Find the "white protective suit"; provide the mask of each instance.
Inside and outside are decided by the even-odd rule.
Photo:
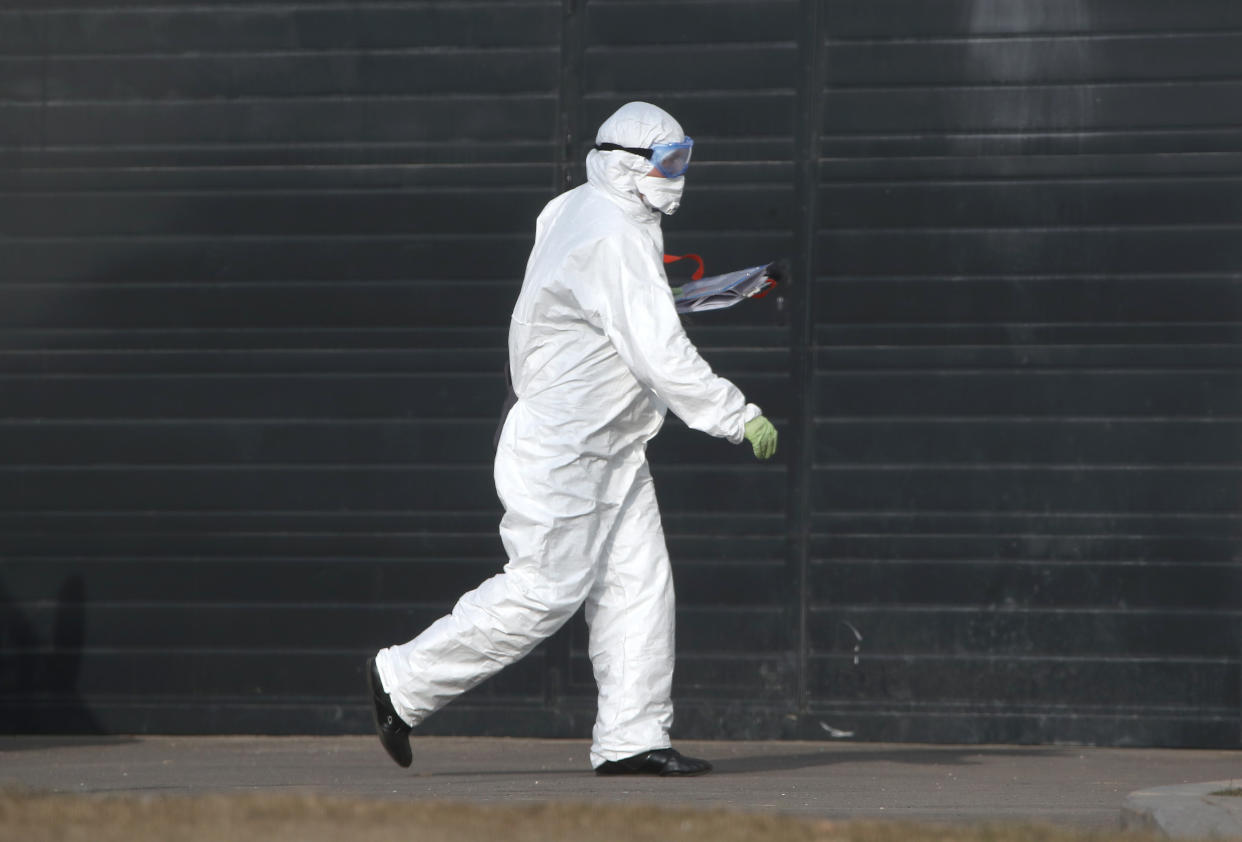
[[[691,427],[740,444],[746,422],[761,414],[732,383],[715,375],[684,334],[664,271],[661,214],[637,194],[652,166],[641,157],[621,151],[590,151],[587,160],[588,183],[552,199],[538,218],[535,243],[509,329],[510,368],[517,399],[501,430],[495,462],[495,484],[505,511],[499,530],[509,559],[502,572],[460,598],[454,609],[411,642],[383,650],[375,658],[379,674],[398,714],[412,727],[463,692],[522,657],[566,622],[584,602],[590,631],[589,652],[599,692],[591,766],[670,746],[671,688],[674,660],[674,598],[670,566],[645,450],[670,408]],[[638,148],[685,138],[679,123],[661,109],[645,103],[629,103],[603,123],[596,140]]]

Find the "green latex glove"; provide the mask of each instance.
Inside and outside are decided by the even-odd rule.
[[[745,424],[745,437],[752,445],[755,456],[763,461],[769,459],[776,453],[778,436],[776,429],[766,417],[760,415]]]

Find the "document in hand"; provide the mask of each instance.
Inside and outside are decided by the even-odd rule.
[[[770,263],[688,282],[673,291],[677,311],[681,313],[701,312],[731,307],[748,298],[761,297],[777,284],[777,280],[769,275]]]

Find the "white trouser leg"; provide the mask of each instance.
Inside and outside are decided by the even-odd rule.
[[[608,760],[619,760],[647,750],[670,747],[669,732],[673,717],[671,694],[674,660],[675,603],[671,571],[652,480],[646,464],[638,473],[617,521],[612,541],[606,546],[599,573],[586,601],[586,617],[590,633],[589,652],[599,694],[591,757],[593,768]]]
[[[453,610],[410,642],[382,650],[376,656],[377,670],[398,714],[412,727],[465,691],[519,659],[562,626],[579,608],[594,581],[601,542],[615,520],[617,506],[602,506],[595,512],[567,517],[550,516],[541,504],[506,494],[506,513],[499,529],[510,559],[503,572],[461,597]]]

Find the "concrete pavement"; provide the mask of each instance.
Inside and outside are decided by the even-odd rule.
[[[599,778],[589,771],[586,741],[432,737],[414,738],[414,767],[403,771],[390,762],[374,737],[64,737],[0,736],[0,785],[56,792],[179,794],[301,790],[373,797],[456,800],[479,803],[567,801],[619,802],[777,812],[833,819],[861,818],[966,822],[1035,820],[1086,828],[1117,828],[1125,806],[1129,825],[1156,827],[1176,835],[1188,827],[1201,835],[1203,811],[1192,795],[1159,791],[1209,781],[1242,786],[1242,753],[1231,751],[1111,748],[911,745],[810,742],[679,742],[682,752],[711,759],[716,773],[691,779]],[[1242,797],[1215,797],[1210,807],[1220,822],[1209,827],[1242,836]],[[1152,809],[1177,801],[1183,809]]]
[[[1242,777],[1232,779],[1145,789],[1130,793],[1122,807],[1122,824],[1125,828],[1159,830],[1172,837],[1207,839],[1242,838]]]

